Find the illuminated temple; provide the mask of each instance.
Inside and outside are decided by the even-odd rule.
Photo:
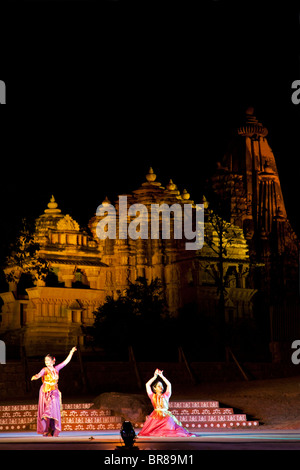
[[[250,107],[246,112],[244,122],[236,130],[231,144],[222,161],[218,163],[218,169],[211,180],[213,190],[221,196],[228,203],[226,211],[229,215],[230,220],[242,228],[249,247],[249,254],[254,263],[260,264],[263,269],[257,270],[255,286],[267,293],[273,304],[293,296],[298,297],[298,264],[299,242],[288,218],[275,159],[273,152],[267,141],[268,129],[254,117],[254,110]]]
[[[35,287],[26,288],[27,296],[17,296],[17,281],[10,282],[10,291],[0,295],[3,299],[1,332],[22,332],[27,354],[32,355],[41,351],[40,337],[46,352],[49,347],[64,351],[80,337],[83,344],[83,326],[92,326],[94,319],[93,313],[105,300],[106,296],[115,295],[128,287],[129,281],[133,282],[141,275],[150,281],[157,277],[163,281],[168,307],[171,314],[176,315],[179,309],[188,303],[197,303],[201,311],[215,308],[217,301],[216,289],[208,272],[201,268],[202,258],[211,259],[215,256],[209,246],[204,246],[200,253],[185,250],[184,240],[164,239],[109,239],[101,240],[97,238],[96,227],[101,217],[96,215],[90,220],[91,237],[83,232],[76,221],[69,215],[62,214],[53,196],[45,211],[36,221],[35,239],[40,245],[39,256],[47,260],[52,275],[51,280],[38,278]],[[255,290],[246,288],[246,276],[241,275],[249,264],[247,243],[240,228],[236,227],[236,241],[230,248],[226,262],[229,277],[227,305],[236,316],[252,314],[251,299]],[[164,188],[157,180],[151,168],[141,187],[128,196],[128,204],[139,202],[147,206],[153,202],[170,204],[177,203],[182,204],[191,203],[189,194],[184,190],[181,195],[172,180]],[[20,278],[23,271],[19,270]]]
[[[39,246],[39,257],[47,261],[49,272],[47,276],[36,276],[34,287],[27,288],[25,295],[18,294],[18,282],[22,276],[22,270],[11,266],[6,268],[6,274],[14,269],[15,277],[9,284],[9,291],[1,294],[3,303],[0,333],[5,340],[17,341],[20,336],[29,356],[48,352],[50,348],[58,353],[66,351],[79,340],[84,349],[84,329],[93,325],[94,319],[93,313],[105,300],[107,296],[116,296],[118,291],[123,291],[141,275],[149,281],[155,278],[160,278],[164,286],[166,300],[170,314],[177,315],[179,310],[190,304],[196,305],[200,315],[215,315],[218,303],[218,291],[210,271],[217,269],[219,261],[215,251],[206,242],[200,251],[186,251],[185,240],[165,239],[140,239],[122,238],[100,240],[95,231],[101,216],[96,214],[89,222],[90,233],[85,233],[70,215],[62,213],[53,195],[43,214],[37,218],[34,237]],[[230,220],[225,237],[232,239],[223,261],[224,279],[226,283],[225,318],[228,322],[236,319],[253,317],[253,302],[258,292],[285,292],[287,285],[292,289],[297,269],[298,241],[288,222],[274,156],[266,139],[267,131],[248,110],[245,123],[237,131],[235,144],[224,157],[212,179],[211,187],[227,201]],[[186,190],[181,193],[172,180],[163,187],[151,168],[140,187],[127,196],[128,206],[139,202],[147,207],[151,204],[195,204]],[[250,264],[262,265],[264,272],[258,277],[251,274]],[[205,230],[212,238],[216,236],[210,222],[205,221]],[[280,276],[270,276],[275,266],[280,267]],[[114,205],[118,215],[118,201]],[[288,251],[289,257],[284,256]]]

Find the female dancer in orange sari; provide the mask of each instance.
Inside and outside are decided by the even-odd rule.
[[[173,436],[183,437],[196,436],[188,432],[177,419],[168,409],[169,400],[172,392],[171,383],[163,375],[163,371],[156,369],[153,377],[146,384],[146,390],[154,409],[154,411],[148,416],[144,425],[138,436],[156,436],[158,437]],[[162,381],[158,381],[155,386],[153,383],[157,380],[158,376]],[[164,392],[164,387],[162,382],[166,383],[166,389]]]
[[[37,429],[37,433],[42,434],[45,436],[58,436],[61,429],[61,394],[58,388],[59,371],[69,363],[74,353],[77,349],[74,346],[65,360],[61,363],[55,366],[55,357],[50,355],[45,356],[45,363],[46,367],[42,369],[39,373],[33,376],[30,380],[35,380],[42,378],[43,385],[40,388],[38,406]]]

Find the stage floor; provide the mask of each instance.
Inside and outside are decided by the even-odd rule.
[[[141,437],[136,439],[135,444],[136,450],[156,451],[179,450],[233,450],[300,450],[300,431],[285,431],[271,430],[265,431],[260,428],[254,431],[244,430],[242,431],[236,430],[201,433],[197,433],[195,437],[178,438],[166,437],[161,438],[153,437]],[[43,450],[47,449],[56,450],[103,450],[108,451],[121,450],[125,447],[118,431],[98,431],[96,432],[82,431],[72,432],[62,432],[59,437],[44,437],[34,432],[6,433],[0,433],[0,450]]]

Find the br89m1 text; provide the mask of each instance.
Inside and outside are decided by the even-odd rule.
[[[176,465],[174,464],[181,465],[189,465],[193,464],[193,456],[192,454],[188,455],[172,454],[164,454],[166,455],[160,454],[150,454],[148,457],[148,464],[151,465],[161,465],[159,464],[166,465]]]

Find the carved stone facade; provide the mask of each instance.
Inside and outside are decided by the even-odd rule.
[[[251,284],[266,293],[273,305],[291,295],[298,298],[299,241],[289,221],[284,201],[277,166],[273,152],[267,140],[268,131],[266,127],[258,121],[254,114],[253,108],[249,108],[246,112],[244,122],[236,130],[229,148],[212,179],[212,187],[224,200],[228,201],[227,211],[232,222],[242,228],[249,246],[249,254],[253,262],[261,264],[260,274]]]

